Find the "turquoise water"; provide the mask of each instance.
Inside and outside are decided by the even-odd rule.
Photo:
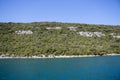
[[[50,59],[0,59],[0,80],[120,80],[120,56],[105,56],[107,57],[103,57],[81,58],[74,58]]]

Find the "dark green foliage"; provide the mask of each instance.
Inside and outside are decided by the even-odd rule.
[[[41,55],[43,54],[47,56],[52,54],[53,55],[93,55],[104,55],[110,53],[115,53],[120,54],[120,39],[113,38],[111,35],[108,34],[113,33],[118,33],[116,34],[120,35],[120,26],[102,25],[97,25],[83,24],[67,23],[49,22],[42,22],[24,23],[15,23],[9,22],[11,23],[0,23],[0,55],[3,54],[5,54],[11,56],[26,56]],[[102,32],[107,35],[104,37],[84,37],[77,34],[76,33],[75,31],[71,31],[66,28],[66,27],[70,27],[69,26],[79,27],[77,28],[77,32],[82,31],[101,32]],[[14,34],[16,33],[14,32],[20,30],[29,30],[33,31],[33,34]],[[60,30],[47,30],[46,27],[62,27],[62,29]]]

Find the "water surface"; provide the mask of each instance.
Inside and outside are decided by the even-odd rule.
[[[80,58],[66,58],[48,59],[0,59],[0,80],[120,80],[120,56],[107,56],[105,57],[98,57]]]

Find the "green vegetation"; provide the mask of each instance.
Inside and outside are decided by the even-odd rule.
[[[5,54],[3,55],[14,56],[29,56],[38,55],[36,56],[43,54],[47,56],[48,55],[91,55],[89,54],[96,55],[100,55],[113,53],[120,54],[120,38],[114,38],[109,34],[112,33],[116,33],[116,35],[120,35],[120,26],[104,25],[94,25],[86,24],[68,23],[50,22],[43,22],[25,23],[14,23],[11,22],[7,23],[0,23],[0,55]],[[107,36],[99,37],[90,37],[80,36],[80,35],[76,33],[80,31],[101,32],[105,34]],[[20,30],[30,30],[34,33],[32,34],[16,34],[15,31],[19,31]],[[62,27],[62,29],[58,30],[47,30],[46,27]],[[72,26],[77,27],[77,31],[72,31],[67,28],[68,27],[69,27]]]

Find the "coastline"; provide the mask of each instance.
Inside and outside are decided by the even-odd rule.
[[[0,59],[15,58],[74,58],[87,57],[97,57],[102,56],[100,55],[58,55],[60,56],[48,55],[50,56],[45,57],[47,56],[35,56],[21,57],[14,57],[10,56],[12,57],[8,56],[0,56]],[[103,56],[120,56],[120,54],[105,54],[107,55],[101,55]]]

